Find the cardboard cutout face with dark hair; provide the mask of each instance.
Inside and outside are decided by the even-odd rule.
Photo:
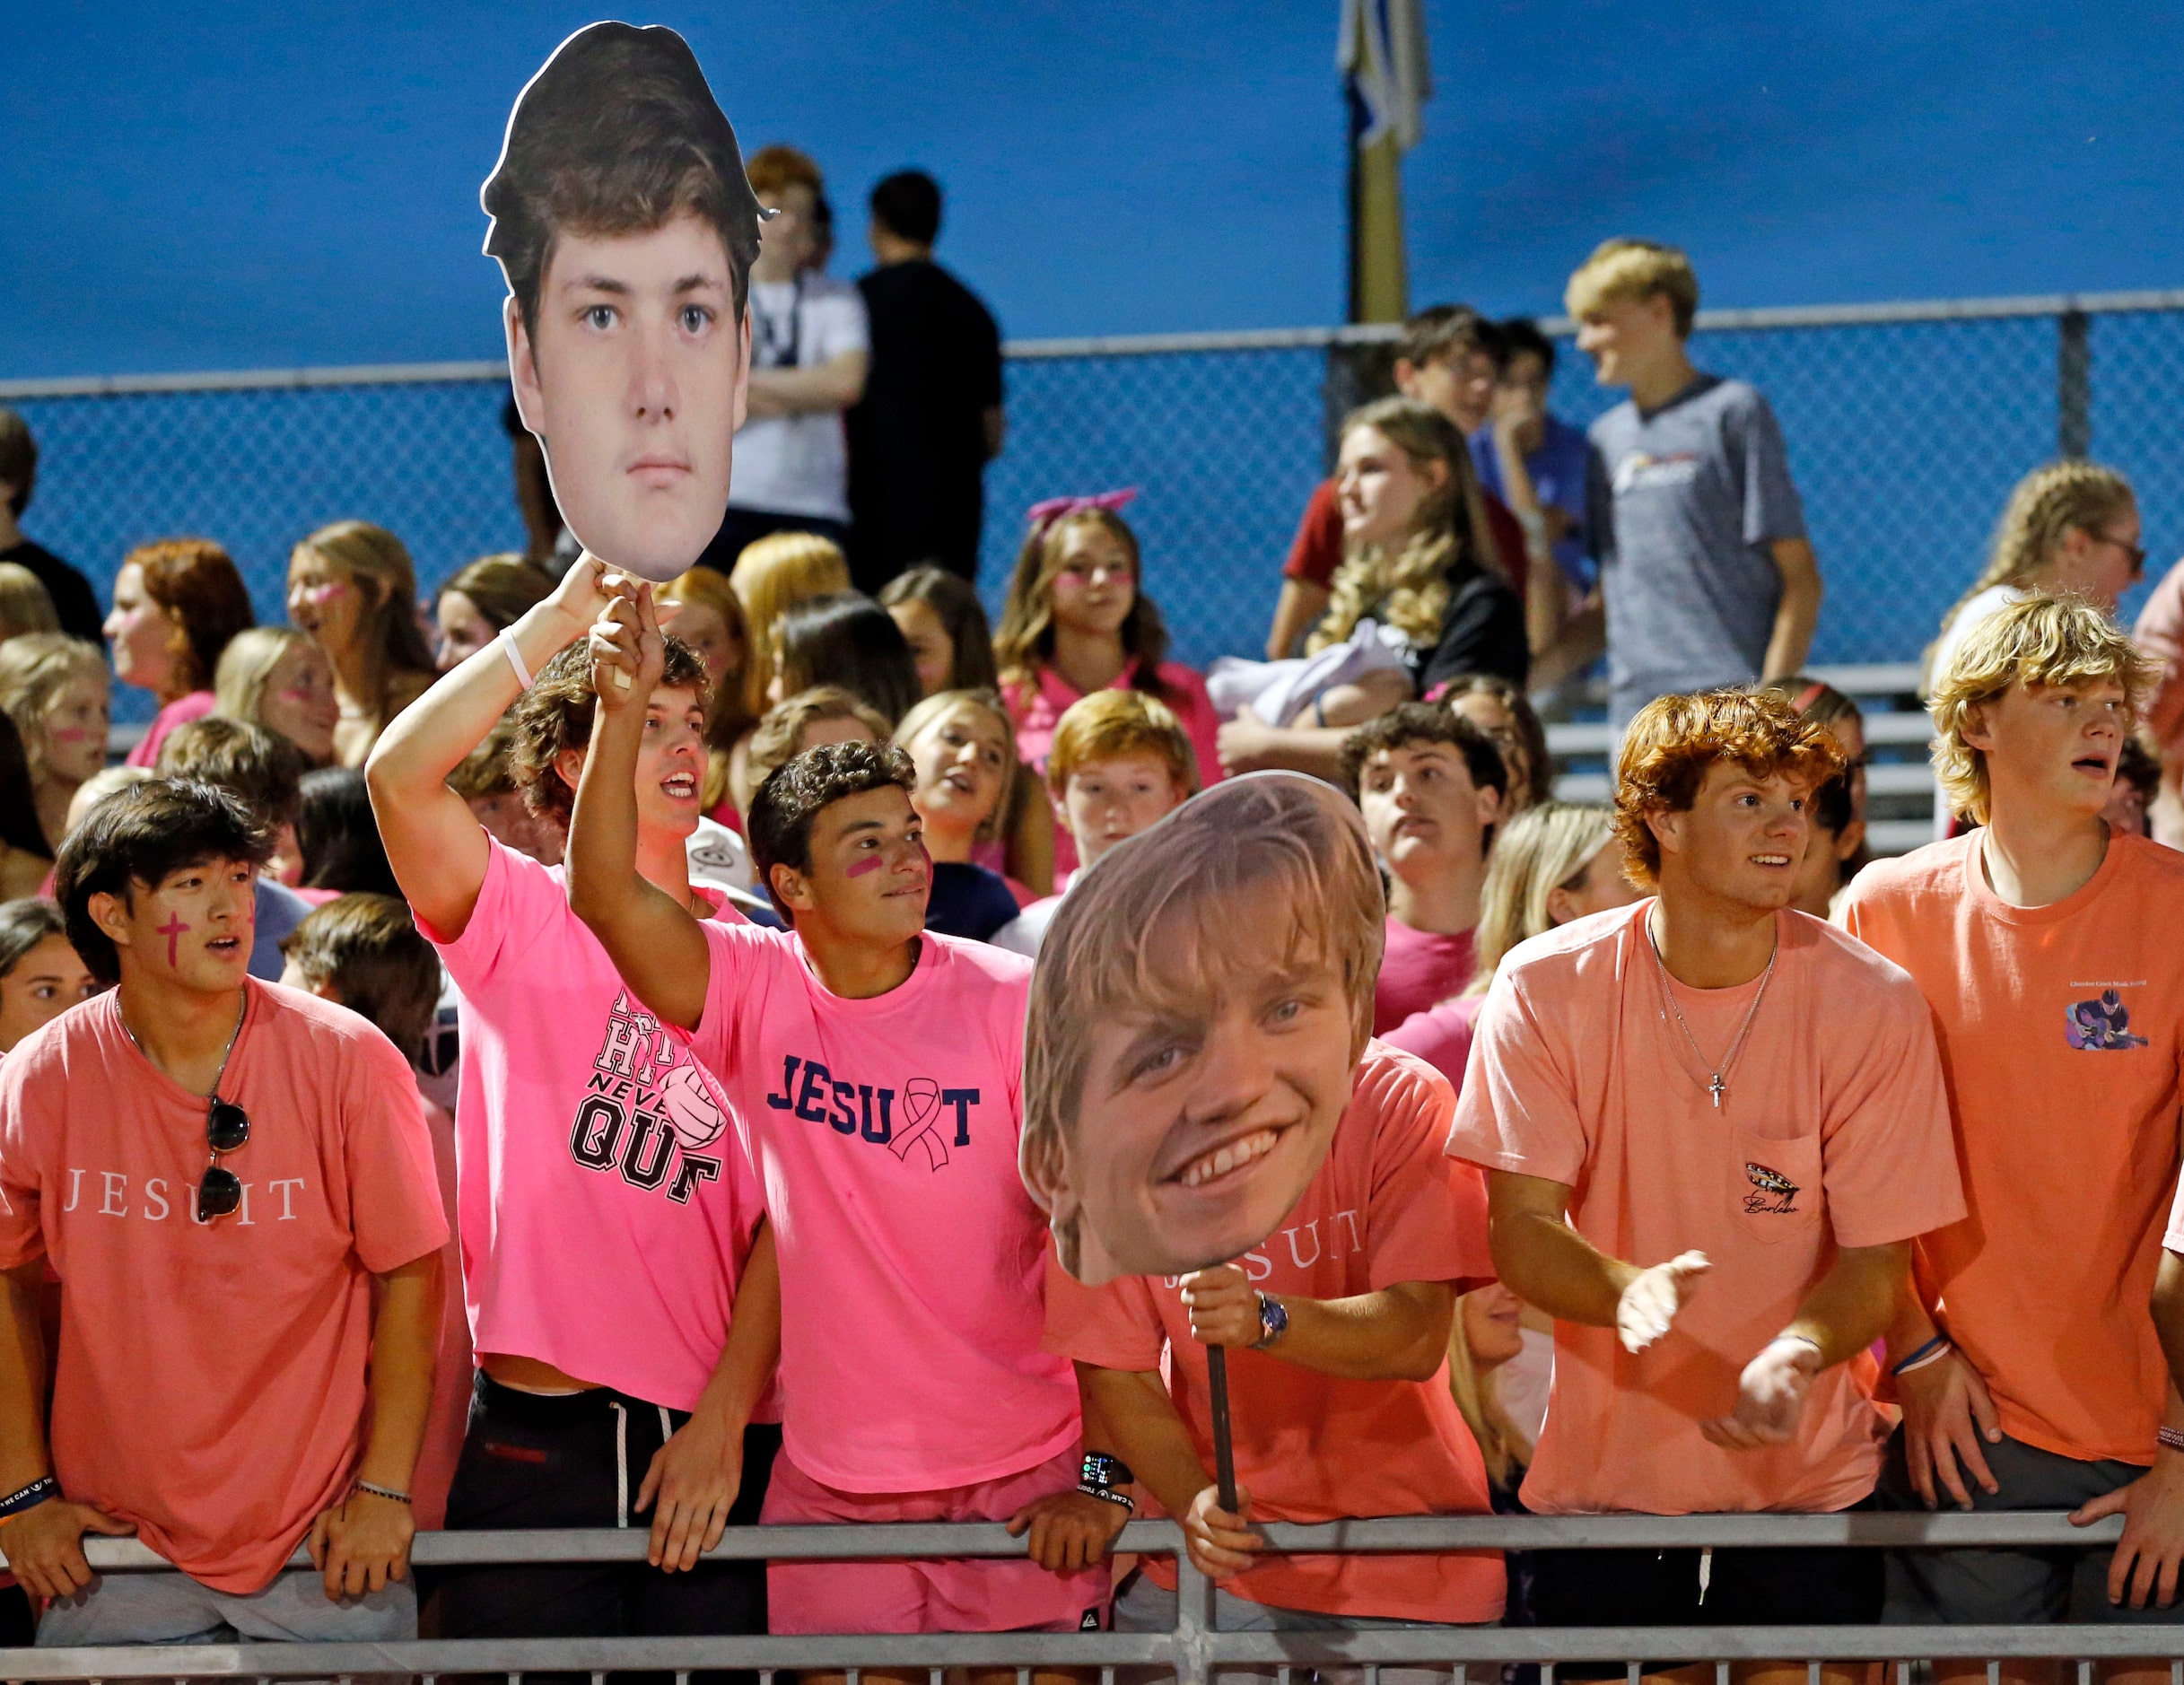
[[[541,441],[555,499],[571,531],[587,551],[627,573],[663,582],[690,567],[720,528],[729,494],[733,436],[744,415],[747,329],[738,308],[759,220],[734,135],[686,43],[672,30],[594,23],[565,40],[516,100],[501,156],[480,196],[494,222],[485,249],[501,261],[511,291],[503,310],[511,382],[521,421]]]
[[[1035,970],[1027,1023],[1021,1167],[1027,1191],[1048,1214],[1062,1263],[1079,1279],[1095,1286],[1121,1275],[1175,1275],[1241,1257],[1282,1225],[1324,1163],[1367,1038],[1385,930],[1385,900],[1369,842],[1356,808],[1332,786],[1293,773],[1260,773],[1219,783],[1101,858],[1070,889],[1048,931]]]

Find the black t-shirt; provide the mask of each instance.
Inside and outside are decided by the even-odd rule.
[[[21,565],[38,577],[52,598],[62,631],[94,643],[101,642],[103,616],[95,592],[85,576],[72,565],[27,537],[10,549],[0,550],[0,561]]]
[[[1414,691],[1420,698],[1450,680],[1484,673],[1503,677],[1522,687],[1527,680],[1530,655],[1522,599],[1501,580],[1472,565],[1460,564],[1444,615],[1439,639],[1434,645],[1412,650]]]
[[[965,862],[935,861],[933,867],[925,929],[938,933],[986,942],[1003,926],[1015,919],[1020,910],[1003,879],[988,869]]]
[[[999,325],[978,298],[946,270],[930,261],[913,260],[881,266],[859,279],[869,318],[869,366],[862,400],[846,414],[850,456],[849,495],[856,545],[887,564],[880,579],[912,563],[937,558],[966,572],[974,566],[986,450],[983,415],[1003,402]]]

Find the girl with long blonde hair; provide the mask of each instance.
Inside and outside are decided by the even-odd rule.
[[[1334,778],[1348,729],[1456,679],[1481,673],[1498,675],[1521,688],[1529,672],[1530,652],[1522,598],[1504,574],[1491,538],[1468,446],[1452,422],[1430,404],[1401,397],[1380,400],[1353,412],[1344,423],[1337,476],[1346,557],[1333,577],[1328,610],[1306,642],[1314,654],[1350,641],[1365,621],[1374,622],[1401,663],[1325,691],[1295,725],[1270,727],[1246,708],[1220,729],[1219,757],[1228,772],[1280,767]]]
[[[345,519],[318,528],[295,546],[290,559],[286,601],[291,623],[319,644],[334,669],[340,716],[335,737],[335,760],[342,766],[361,766],[385,725],[429,688],[438,672],[418,615],[415,570],[406,548],[394,534],[368,521]]]

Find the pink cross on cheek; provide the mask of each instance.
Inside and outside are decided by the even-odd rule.
[[[178,964],[179,936],[193,928],[179,920],[179,912],[170,912],[170,919],[167,923],[156,928],[157,933],[164,935],[168,938],[170,967],[175,967]]]

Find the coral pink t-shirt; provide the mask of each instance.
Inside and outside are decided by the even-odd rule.
[[[680,1032],[663,1026],[630,995],[600,943],[567,906],[563,868],[546,868],[491,839],[489,863],[470,921],[454,941],[426,927],[459,991],[460,1063],[456,1115],[459,1227],[465,1290],[475,1351],[537,1358],[572,1376],[680,1411],[693,1409],[720,1360],[744,1262],[762,1209],[754,1176],[729,1122],[725,1100]]]
[[[1376,988],[1375,1035],[1385,1035],[1413,1016],[1459,994],[1472,979],[1476,969],[1474,932],[1471,930],[1447,936],[1417,930],[1391,916],[1386,919],[1384,956]]]
[[[1814,1379],[1794,1443],[1760,1451],[1722,1450],[1703,1439],[1700,1423],[1734,1411],[1742,1369],[1787,1323],[1842,1248],[1905,1242],[1961,1218],[1964,1209],[1933,1029],[1918,986],[1897,966],[1833,928],[1792,911],[1777,914],[1778,959],[1718,1110],[1708,1096],[1712,1062],[1726,1055],[1762,984],[1700,991],[1669,980],[1646,934],[1651,899],[1572,922],[1520,945],[1505,958],[1482,1009],[1448,1151],[1480,1166],[1570,1185],[1569,1223],[1603,1253],[1645,1267],[1699,1249],[1714,1264],[1664,1338],[1639,1355],[1623,1351],[1614,1330],[1557,1322],[1554,1388],[1522,1499],[1538,1513],[1839,1510],[1867,1496],[1880,1471],[1879,1417],[1841,1365]],[[1708,1063],[1694,1055],[1671,1010],[1671,995]]]
[[[1914,1253],[1914,1279],[1924,1303],[1987,1383],[2005,1434],[2070,1459],[2153,1462],[2169,1375],[2149,1312],[2166,1212],[2178,1176],[2180,1101],[2184,1085],[2184,855],[2137,837],[2112,834],[2101,867],[2075,894],[2043,908],[2013,908],[1992,891],[1983,868],[1983,829],[1861,871],[1844,905],[1847,929],[1909,971],[1931,1004],[1955,1122],[1970,1218],[1922,1238]],[[2169,1244],[2184,1251],[2184,1228],[2171,1219]]]
[[[781,1270],[785,1450],[800,1471],[845,1492],[926,1491],[970,1485],[1035,1466],[1074,1444],[1081,1428],[1071,1366],[1043,1350],[1045,1225],[1018,1174],[1024,1022],[1032,968],[1027,959],[983,944],[926,933],[912,975],[889,993],[857,1000],[831,994],[812,973],[797,937],[752,925],[707,924],[711,979],[695,1051],[721,1078],[763,1180]]]
[[[373,1279],[440,1249],[448,1238],[430,1143],[406,1061],[369,1022],[341,1007],[255,980],[246,982],[245,1017],[218,1091],[249,1113],[250,1139],[222,1161],[245,1185],[242,1207],[206,1226],[195,1220],[194,1192],[207,1164],[207,1099],[187,1091],[140,1053],[122,1024],[116,991],[79,1005],[25,1039],[0,1066],[0,1269],[48,1258],[62,1279],[61,1327],[50,1436],[55,1471],[66,1495],[131,1522],[152,1549],[213,1589],[249,1594],[269,1584],[319,1513],[345,1495],[366,1431]]]
[[[1005,697],[1016,726],[1018,755],[1043,783],[1054,735],[1062,714],[1083,695],[1050,666],[1042,666],[1035,685],[1011,685]],[[1209,787],[1225,776],[1218,755],[1219,720],[1202,677],[1192,668],[1175,662],[1162,662],[1156,671],[1165,689],[1162,697],[1192,742],[1201,787]],[[1058,807],[1053,841],[1055,881],[1058,887],[1079,863],[1073,834]],[[1128,688],[1139,668],[1134,657],[1107,688]]]
[[[1255,1287],[1270,1294],[1324,1300],[1352,1296],[1412,1281],[1448,1282],[1463,1292],[1491,1281],[1483,1179],[1441,1150],[1455,1103],[1446,1082],[1409,1054],[1369,1043],[1324,1164],[1281,1227],[1239,1262]],[[1446,1366],[1429,1381],[1353,1381],[1331,1376],[1246,1349],[1227,1354],[1237,1482],[1251,1491],[1254,1521],[1320,1523],[1346,1517],[1489,1513],[1491,1505],[1481,1452],[1453,1401]],[[1260,1604],[1337,1614],[1453,1622],[1491,1622],[1502,1616],[1506,1579],[1498,1551],[1442,1554],[1268,1557],[1223,1587]],[[1206,1348],[1192,1338],[1177,1278],[1124,1277],[1096,1289],[1075,1282],[1050,1255],[1047,1280],[1048,1346],[1061,1355],[1108,1369],[1145,1374],[1161,1371],[1204,1468],[1214,1467]],[[1173,1562],[1147,1558],[1146,1574],[1172,1590]]]
[[[421,1532],[443,1527],[448,1497],[465,1436],[475,1379],[475,1366],[461,1287],[462,1269],[459,1236],[452,1234],[443,1251],[445,1292],[438,1360],[425,1432],[410,1484],[414,1521]],[[436,1174],[443,1208],[452,1227],[459,1202],[454,1120],[446,1110],[421,1095],[416,1097],[432,1139]]]

